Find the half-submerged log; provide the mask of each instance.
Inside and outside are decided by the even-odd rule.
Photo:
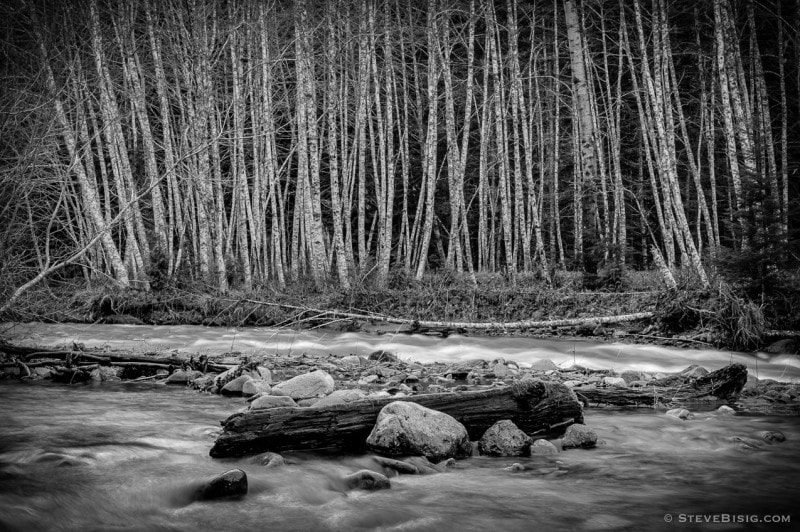
[[[747,369],[742,363],[729,365],[699,378],[673,376],[658,380],[637,388],[618,387],[614,386],[602,387],[593,385],[573,388],[578,397],[590,404],[604,404],[616,406],[658,406],[681,407],[697,409],[712,409],[724,404],[734,404],[747,381]]]
[[[222,423],[224,429],[209,452],[212,457],[229,457],[269,451],[308,450],[334,447],[349,450],[362,449],[380,411],[385,405],[398,400],[414,402],[435,410],[449,414],[465,426],[472,440],[478,440],[486,429],[501,419],[510,419],[522,430],[530,435],[559,436],[569,424],[583,422],[582,406],[572,391],[562,384],[529,379],[510,386],[476,391],[428,394],[398,398],[367,399],[355,402],[324,407],[281,407],[234,414]]]

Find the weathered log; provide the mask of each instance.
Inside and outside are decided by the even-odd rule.
[[[691,378],[676,376],[669,377],[638,388],[631,388],[611,386],[604,387],[593,385],[573,388],[576,394],[590,404],[605,404],[617,406],[655,406],[660,405],[673,407],[678,406],[697,409],[711,409],[724,404],[731,404],[736,402],[747,380],[747,368],[742,364],[736,363],[725,367],[698,378]]]
[[[413,402],[451,415],[465,426],[471,439],[476,440],[496,421],[509,418],[522,430],[531,435],[556,436],[562,433],[570,423],[583,421],[582,406],[570,389],[562,384],[529,379],[510,386],[477,391],[429,394],[396,398],[367,399],[356,402],[317,408],[285,407],[257,410],[234,414],[222,423],[224,429],[209,453],[213,457],[237,456],[268,451],[303,450],[333,447],[351,450],[363,448],[381,409],[389,403],[400,400]]]

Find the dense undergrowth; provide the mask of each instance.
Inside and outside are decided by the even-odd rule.
[[[428,274],[420,281],[396,271],[385,288],[378,288],[367,279],[347,292],[334,287],[320,291],[308,280],[298,280],[279,290],[274,287],[263,287],[248,293],[233,291],[221,295],[196,285],[168,284],[158,291],[119,290],[110,286],[84,286],[72,281],[52,282],[28,293],[3,320],[34,321],[166,324],[197,324],[223,326],[317,327],[360,328],[360,321],[338,315],[334,311],[371,316],[400,318],[410,320],[450,322],[498,322],[584,318],[654,311],[656,318],[631,328],[637,332],[647,329],[641,337],[683,336],[697,342],[737,349],[757,349],[767,340],[770,329],[799,330],[800,323],[800,285],[789,275],[774,298],[754,302],[743,287],[718,279],[706,290],[699,289],[690,274],[678,274],[679,288],[677,292],[666,291],[655,271],[627,271],[586,279],[580,273],[561,271],[556,273],[550,286],[538,277],[519,275],[514,283],[500,275],[477,275],[475,284],[468,275],[444,271]],[[549,332],[559,334],[592,334],[592,328],[575,328]]]

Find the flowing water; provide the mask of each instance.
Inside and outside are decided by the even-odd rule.
[[[553,456],[516,459],[477,457],[460,461],[456,468],[437,475],[393,477],[391,489],[377,492],[344,491],[340,478],[372,463],[368,457],[286,452],[287,466],[270,470],[244,459],[214,460],[207,455],[222,420],[243,405],[243,401],[155,384],[110,382],[76,386],[5,381],[0,384],[0,530],[275,530],[320,531],[379,530],[751,530],[800,529],[800,511],[796,511],[800,484],[800,419],[795,418],[723,416],[700,412],[694,420],[681,421],[648,410],[588,409],[585,422],[597,431],[602,444],[592,450],[569,450]],[[685,359],[713,369],[743,355],[710,351],[684,352],[659,348],[562,343],[510,338],[450,338],[446,340],[403,336],[329,335],[312,347],[332,351],[363,352],[391,343],[394,352],[419,360],[504,356],[525,363],[540,357],[599,366],[658,368],[686,367]],[[72,341],[120,347],[116,342],[142,343],[142,349],[174,348],[215,351],[281,349],[277,334],[266,340],[266,330],[237,331],[199,328],[122,328],[110,326],[79,328],[62,325],[27,329],[28,338],[37,343]],[[247,472],[250,492],[240,500],[193,502],[193,495],[203,480],[236,466]],[[789,357],[759,360],[759,371],[795,380],[799,370]],[[781,430],[787,441],[750,448],[729,439],[737,435],[751,437],[761,430]],[[313,349],[304,332],[286,340],[298,351]],[[516,461],[526,466],[524,471],[513,472],[503,469]]]

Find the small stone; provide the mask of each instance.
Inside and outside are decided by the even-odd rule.
[[[350,355],[341,358],[339,362],[343,365],[352,366],[360,366],[364,364],[361,357],[354,355]]]
[[[777,442],[784,442],[786,439],[785,435],[779,431],[761,431],[757,433],[757,436],[765,441],[772,443]]]
[[[199,500],[206,500],[235,497],[240,497],[246,494],[248,489],[247,476],[243,470],[239,469],[232,469],[213,478],[198,490],[196,497]]]
[[[298,407],[297,403],[290,397],[284,396],[262,395],[251,402],[250,407],[251,410],[281,407]]]
[[[361,378],[358,382],[359,385],[365,385],[374,384],[378,382],[380,378],[378,375],[374,374],[370,375],[368,375]]]
[[[387,351],[382,350],[378,350],[369,354],[368,360],[372,361],[383,362],[398,362],[397,357],[393,354]]]
[[[224,385],[220,392],[221,394],[226,395],[241,395],[245,383],[254,380],[250,375],[241,375]]]
[[[765,446],[765,442],[762,440],[751,438],[739,436],[734,436],[728,439],[734,443],[739,443],[742,447],[747,448],[755,449],[760,448]]]
[[[558,366],[550,359],[540,359],[532,362],[529,369],[533,371],[540,371],[557,370]]]
[[[365,469],[356,472],[349,475],[344,478],[345,483],[348,489],[374,490],[387,489],[391,488],[391,483],[387,477],[379,473]]]
[[[515,472],[520,472],[525,470],[525,466],[519,463],[515,463],[510,466],[504,468],[504,471]]]
[[[562,449],[577,448],[590,448],[595,446],[597,442],[597,435],[594,430],[583,424],[574,423],[567,428],[562,441]]]
[[[626,383],[631,384],[632,382],[641,381],[647,380],[645,375],[643,372],[631,370],[623,371],[620,376]]]
[[[556,446],[549,441],[545,439],[539,439],[534,441],[530,448],[530,453],[535,456],[557,454],[558,450]]]
[[[719,414],[724,415],[735,415],[736,411],[732,408],[726,405],[722,405],[715,411]]]
[[[627,383],[625,379],[621,377],[604,377],[602,381],[604,385],[608,386],[621,387],[627,387]]]
[[[694,417],[692,413],[686,409],[678,408],[674,408],[676,409],[671,409],[666,412],[666,415],[678,419],[684,420],[691,419]]]
[[[285,465],[285,460],[280,454],[272,452],[266,452],[255,456],[251,460],[252,462],[263,466],[267,468],[275,468],[280,467]]]

